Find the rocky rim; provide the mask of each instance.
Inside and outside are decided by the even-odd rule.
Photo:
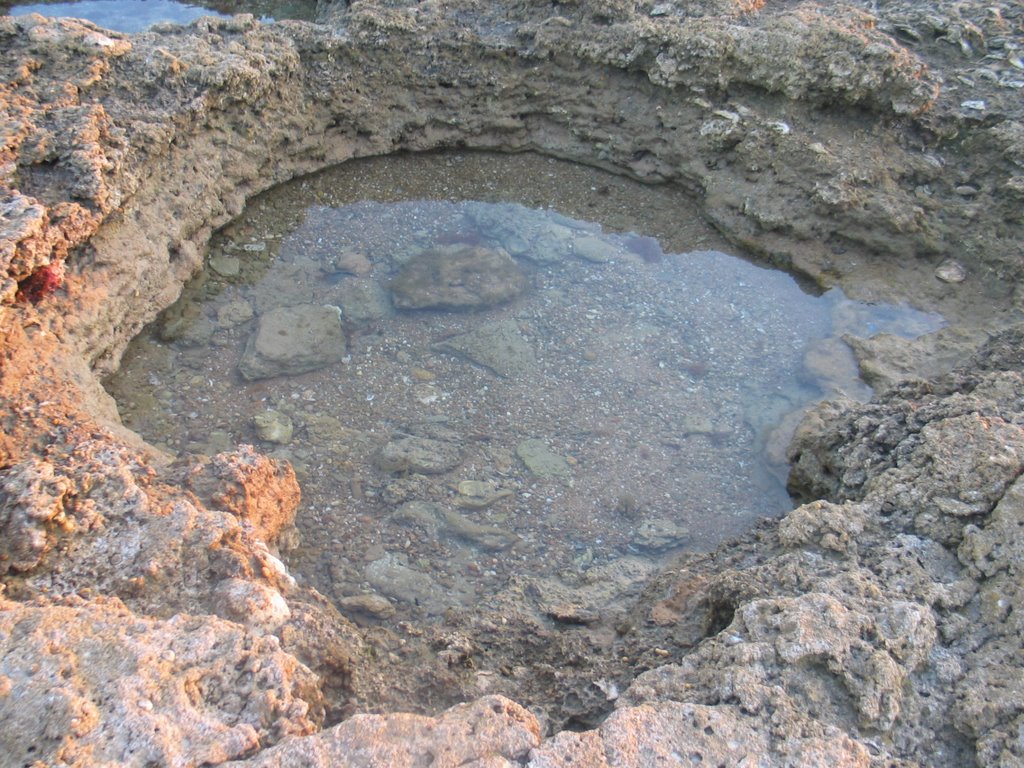
[[[1024,340],[1020,328],[1024,174],[1023,11],[1016,3],[888,3],[881,7],[711,0],[695,3],[380,3],[325,7],[318,23],[261,24],[246,16],[124,37],[79,22],[0,17],[0,100],[4,114],[0,164],[0,419],[0,578],[0,753],[3,764],[354,764],[356,754],[376,765],[651,765],[655,764],[1016,766],[1024,760],[1019,526],[1024,525]],[[614,629],[626,660],[607,671],[588,662],[586,645],[533,648],[552,697],[615,703],[606,719],[547,734],[532,712],[498,695],[428,714],[353,714],[399,706],[372,639],[317,594],[294,583],[275,551],[290,529],[300,493],[292,470],[250,450],[171,461],[122,427],[99,378],[116,367],[124,347],[199,268],[205,243],[254,193],[299,174],[360,156],[455,146],[510,151],[533,149],[689,189],[722,233],[768,260],[863,298],[906,299],[941,308],[952,326],[912,344],[879,338],[855,345],[863,371],[879,392],[871,403],[827,402],[806,417],[790,447],[792,492],[807,503],[712,554],[688,556],[658,575]],[[470,652],[456,627],[437,642],[438,669],[471,682]],[[492,623],[490,641],[521,643],[536,628],[512,624]]]

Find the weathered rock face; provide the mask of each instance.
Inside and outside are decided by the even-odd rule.
[[[519,295],[526,288],[527,278],[513,259],[504,250],[461,245],[453,245],[428,249],[415,256],[405,264],[390,285],[395,305],[402,309],[482,309],[506,302]]]
[[[322,701],[316,677],[280,648],[276,638],[258,637],[232,623],[212,617],[178,616],[166,621],[141,618],[116,600],[102,599],[92,602],[72,598],[63,605],[36,605],[0,601],[0,716],[5,724],[0,736],[3,765],[33,764],[37,761],[79,766],[103,764],[138,766],[157,764],[214,764],[245,755],[265,743],[312,732],[322,717]]]
[[[322,733],[318,739],[294,739],[283,742],[278,748],[264,751],[256,760],[227,765],[279,766],[284,765],[323,766],[372,765],[412,768],[423,765],[505,768],[522,765],[530,750],[540,742],[540,729],[536,720],[529,712],[513,702],[497,695],[455,707],[436,718],[405,714],[379,715],[358,715],[344,723]]]
[[[285,537],[298,498],[291,471],[244,450],[181,469],[121,429],[95,375],[114,368],[127,340],[176,297],[213,229],[238,213],[247,197],[285,178],[357,156],[447,146],[541,150],[695,190],[707,215],[740,244],[824,282],[853,275],[882,296],[896,266],[907,266],[922,300],[939,300],[977,322],[967,341],[1020,308],[1024,133],[1018,94],[1021,8],[1011,3],[887,4],[879,20],[851,7],[716,0],[697,3],[578,2],[550,8],[531,3],[375,3],[370,0],[324,14],[331,27],[302,24],[262,25],[244,16],[128,38],[73,21],[0,17],[0,415],[0,572],[6,597],[0,608],[0,761],[196,765],[236,760],[343,764],[357,754],[377,755],[382,765],[433,754],[437,764],[644,765],[645,756],[728,765],[752,756],[768,764],[1014,766],[1024,761],[1021,743],[1019,528],[1024,519],[1021,333],[997,335],[962,371],[926,382],[895,380],[920,368],[875,365],[889,389],[871,404],[825,403],[805,420],[792,447],[792,488],[809,502],[720,552],[686,558],[648,583],[614,649],[644,672],[617,699],[618,710],[594,731],[558,734],[544,743],[531,716],[505,699],[484,699],[438,716],[364,716],[315,734],[325,706],[339,719],[383,689],[359,633],[322,598],[295,585],[268,546]],[[570,232],[518,233],[524,259],[562,258]],[[963,266],[963,283],[934,279],[934,267],[949,258]],[[614,698],[611,682],[601,679],[564,696]],[[968,78],[984,48],[986,75]]]

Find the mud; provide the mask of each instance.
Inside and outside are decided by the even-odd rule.
[[[1019,320],[1024,149],[1020,101],[1021,8],[1011,3],[887,4],[881,8],[728,2],[628,6],[614,1],[559,4],[357,4],[325,9],[318,24],[211,20],[126,38],[71,21],[0,18],[0,94],[5,114],[0,160],[2,508],[5,643],[0,666],[0,717],[19,724],[7,763],[215,764],[230,760],[348,760],[347,754],[444,754],[443,764],[652,764],[656,759],[812,765],[1017,765],[1024,757],[1015,660],[1021,651],[1015,543],[1024,448],[1020,333],[1000,330]],[[649,581],[633,607],[594,625],[572,609],[537,619],[496,609],[450,618],[418,680],[393,676],[417,626],[359,630],[320,595],[296,584],[275,554],[298,503],[291,469],[244,448],[210,459],[172,460],[123,427],[98,379],[116,369],[127,342],[173,300],[200,265],[208,239],[255,193],[301,173],[361,156],[441,147],[535,150],[685,189],[725,237],[771,262],[864,299],[904,300],[941,311],[952,326],[916,343],[878,338],[855,348],[880,391],[873,403],[832,402],[805,419],[791,448],[791,489],[809,502],[710,554],[688,556]],[[552,723],[495,696],[425,721],[356,711],[402,709],[412,691],[433,710],[507,688],[509,679]],[[507,649],[509,664],[486,676],[474,668],[474,642]],[[187,723],[192,740],[151,736],[166,723]],[[183,632],[203,632],[203,643],[172,640]]]

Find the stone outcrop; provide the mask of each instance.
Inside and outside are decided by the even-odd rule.
[[[5,724],[0,737],[4,765],[46,763],[78,766],[112,764],[129,766],[221,763],[288,736],[312,733],[322,718],[323,705],[316,677],[281,648],[275,637],[259,637],[232,623],[212,617],[177,616],[168,620],[144,619],[113,598],[92,600],[70,599],[57,604],[22,604],[0,601],[0,716]]]
[[[197,268],[212,230],[240,212],[246,198],[282,180],[357,156],[452,146],[513,151],[535,149],[693,190],[709,220],[754,252],[826,284],[861,278],[867,295],[911,284],[923,301],[948,300],[952,321],[975,323],[964,344],[1019,313],[1024,159],[1017,70],[1021,9],[1010,3],[961,3],[953,10],[893,3],[876,17],[850,7],[716,0],[694,3],[387,3],[365,1],[326,9],[319,24],[260,24],[249,16],[162,28],[130,38],[75,21],[0,17],[0,512],[0,762],[7,764],[343,764],[359,755],[386,765],[433,755],[436,765],[643,765],[649,759],[782,765],[1019,766],[1024,705],[1018,683],[1021,646],[1018,531],[1024,519],[1021,332],[996,334],[962,370],[923,381],[903,367],[871,404],[834,400],[810,413],[793,441],[791,486],[807,503],[718,552],[687,557],[652,579],[619,630],[634,673],[621,694],[605,679],[586,692],[618,707],[598,728],[543,736],[534,718],[508,699],[484,698],[438,715],[350,715],[385,689],[361,634],[321,597],[296,585],[270,547],[284,544],[297,499],[292,471],[248,450],[176,465],[120,426],[98,377],[116,367],[127,340],[174,299]],[[951,258],[963,267],[963,284],[932,279],[933,268]]]

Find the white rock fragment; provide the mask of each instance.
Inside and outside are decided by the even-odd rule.
[[[967,274],[965,267],[959,263],[953,260],[946,260],[939,265],[935,270],[935,274],[938,279],[944,282],[954,284],[963,282],[966,278]]]

